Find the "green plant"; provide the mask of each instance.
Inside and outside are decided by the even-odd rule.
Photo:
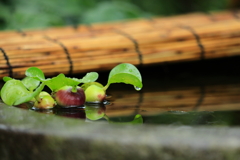
[[[142,87],[142,79],[141,75],[139,71],[134,65],[127,63],[123,63],[116,66],[111,70],[109,75],[107,84],[104,86],[100,84],[95,82],[93,84],[92,82],[84,84],[82,87],[85,91],[86,97],[86,101],[88,102],[99,103],[104,100],[104,97],[106,97],[106,91],[110,85],[110,84],[115,83],[124,83],[133,85],[136,90],[140,90]]]
[[[85,93],[86,95],[86,99],[94,97],[93,95],[98,96],[92,99],[96,99],[99,104],[105,99],[98,99],[99,93],[105,97],[106,89],[113,83],[123,83],[130,84],[134,86],[136,90],[140,90],[142,87],[142,80],[141,75],[137,68],[133,65],[128,63],[122,63],[113,68],[110,72],[106,86],[104,86],[98,82],[94,82],[98,79],[98,72],[90,72],[85,75],[82,79],[74,78],[70,78],[61,73],[55,77],[51,78],[46,78],[42,70],[36,67],[31,67],[27,69],[25,73],[26,77],[21,80],[14,79],[10,77],[5,77],[2,79],[6,82],[1,90],[1,97],[2,101],[8,105],[18,105],[26,102],[33,101],[39,101],[39,95],[43,90],[46,85],[51,91],[52,96],[58,103],[58,104],[64,107],[75,106],[73,107],[83,104],[85,101]],[[76,93],[79,89],[82,94],[78,94],[78,96],[82,96],[77,98],[75,94],[73,97],[77,99],[81,99],[79,104],[69,105],[69,102],[65,103],[68,100],[62,98],[71,98],[72,93]],[[59,90],[64,91],[60,96],[56,96]],[[70,89],[71,92],[66,92],[66,89]],[[78,86],[83,83],[82,87]],[[45,94],[41,96],[46,96]],[[66,96],[63,95],[66,94]]]

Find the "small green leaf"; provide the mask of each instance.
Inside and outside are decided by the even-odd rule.
[[[31,67],[29,68],[25,71],[25,75],[29,77],[31,77],[41,81],[44,81],[45,79],[44,72],[43,74],[42,70],[36,67]]]
[[[106,90],[110,84],[115,83],[123,83],[130,84],[134,86],[136,90],[140,90],[141,89],[143,85],[142,84],[142,79],[141,75],[139,71],[134,65],[127,63],[123,63],[118,65],[111,70],[108,78],[108,82],[106,86],[105,87]]]
[[[4,85],[1,90],[1,97],[4,103],[6,103],[8,105],[14,105],[16,101],[22,97],[26,96],[30,93],[23,84],[20,80],[16,80],[12,79],[12,80],[7,81]]]
[[[53,91],[55,91],[60,88],[64,86],[65,86],[66,83],[65,82],[66,78],[64,74],[60,73],[62,74],[60,74],[57,76],[51,79],[49,79],[46,81],[46,85]]]
[[[4,78],[3,76],[3,81],[6,82],[13,79],[13,78],[6,76]]]
[[[45,81],[47,86],[53,91],[56,91],[61,88],[65,86],[76,86],[80,84],[81,83],[93,82],[94,81],[98,78],[98,73],[94,72],[89,72],[91,73],[87,73],[83,78],[84,79],[73,78],[65,77],[65,75],[63,74],[59,74],[58,76],[51,79]]]
[[[65,85],[72,86],[76,86],[81,83],[81,79],[73,78],[66,77],[65,81]]]
[[[81,81],[83,82],[81,83],[87,83],[96,81],[98,78],[98,73],[96,72],[90,72],[88,73],[83,77]]]
[[[32,92],[33,90],[39,86],[40,82],[40,81],[30,77],[25,77],[22,81],[22,82],[27,89]]]

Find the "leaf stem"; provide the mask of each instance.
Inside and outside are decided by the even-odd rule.
[[[71,92],[76,93],[77,91],[77,86],[72,86],[72,88]]]
[[[105,113],[103,117],[104,118],[109,122],[110,122],[110,119],[109,118]]]
[[[103,90],[106,91],[110,85],[109,83],[103,87]]]

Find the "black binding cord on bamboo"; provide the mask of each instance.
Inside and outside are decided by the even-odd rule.
[[[206,15],[209,20],[213,22],[217,21],[216,17],[210,12],[205,12],[204,14]]]
[[[204,101],[205,93],[205,89],[204,85],[201,85],[200,88],[200,96],[198,100],[193,109],[194,111],[198,111],[197,110],[203,102]]]
[[[138,55],[139,62],[140,68],[142,66],[143,62],[142,58],[142,54],[139,48],[139,44],[138,44],[137,40],[136,40],[128,34],[118,29],[115,29],[115,32],[127,38],[131,41],[133,42],[135,49],[135,50]]]
[[[28,35],[23,31],[20,29],[19,30],[18,28],[17,33],[19,33],[23,36],[24,36]]]
[[[79,26],[77,24],[73,24],[72,27],[74,31],[78,31]]]
[[[2,53],[6,61],[7,67],[8,65],[9,72],[9,76],[12,77],[13,77],[13,73],[12,66],[10,63],[9,58],[6,53],[1,47],[0,50]]]
[[[191,32],[195,38],[195,39],[200,50],[200,59],[203,60],[205,59],[205,51],[204,47],[201,42],[200,37],[194,30],[192,27],[188,26],[182,26],[179,28],[185,29]]]
[[[139,90],[141,91],[137,91],[139,92],[139,96],[137,104],[135,108],[136,108],[136,114],[138,114],[142,103],[144,98],[142,90]]]
[[[239,16],[240,12],[239,10],[233,10],[232,14],[234,18],[237,18],[235,19],[240,20],[240,14]]]
[[[72,75],[73,73],[73,62],[67,48],[60,42],[54,39],[49,38],[51,37],[45,36],[45,40],[46,39],[52,42],[56,43],[61,46],[65,53],[69,62],[69,73],[67,74]]]

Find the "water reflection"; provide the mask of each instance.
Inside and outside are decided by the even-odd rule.
[[[98,104],[87,104],[83,107],[69,108],[63,108],[55,107],[54,109],[46,110],[34,110],[38,112],[71,118],[83,119],[87,122],[97,122],[125,124],[127,123],[134,124],[150,123],[155,124],[184,125],[240,125],[239,113],[240,111],[240,83],[236,83],[232,84],[222,84],[210,85],[169,87],[162,90],[161,86],[152,88],[150,87],[146,88],[139,92],[132,90],[128,90],[128,88],[122,89],[115,88],[109,91],[108,103]],[[17,106],[26,109],[32,109],[32,105],[27,103]]]
[[[144,92],[135,92],[129,91],[125,92],[121,91],[112,91],[111,93],[113,97],[116,97],[114,101],[113,105],[108,106],[106,111],[109,116],[113,116],[130,115],[136,113],[147,116],[159,114],[164,112],[173,111],[182,111],[186,112],[195,111],[219,111],[240,110],[240,84],[226,84],[224,85],[212,85],[200,86],[182,87],[170,88],[162,90],[155,87],[154,90],[149,89],[144,90]]]
[[[106,113],[106,105],[110,105],[112,103],[105,103],[97,104],[99,103],[87,104],[83,105],[85,106],[78,107],[66,108],[62,108],[59,106],[57,106],[52,109],[35,109],[32,105],[32,104],[27,103],[16,106],[20,108],[33,110],[37,112],[47,114],[51,114],[64,117],[82,119],[86,121],[84,122],[99,122],[99,121],[108,123],[127,124],[142,124],[143,122],[142,116],[139,114],[133,115],[131,118],[131,119],[121,121],[117,120],[116,121],[112,120],[111,119]]]

